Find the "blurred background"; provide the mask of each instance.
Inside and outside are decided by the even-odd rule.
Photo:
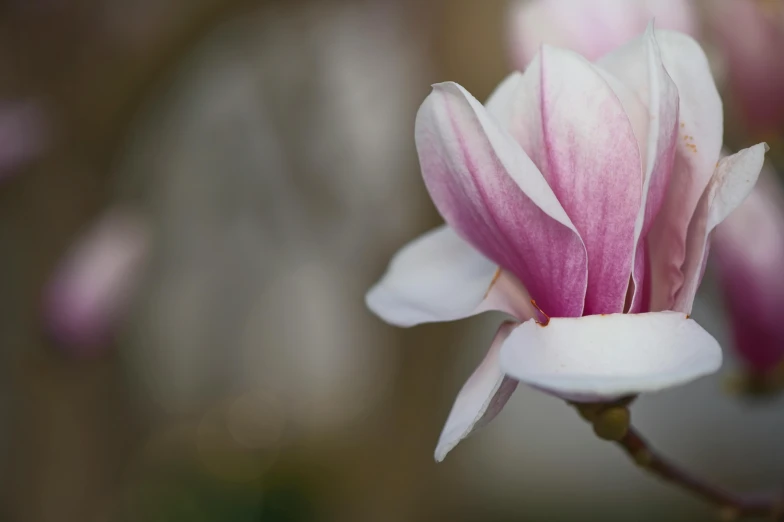
[[[522,388],[498,419],[436,466],[432,452],[455,395],[484,353],[499,323],[496,316],[402,330],[384,324],[364,307],[364,294],[401,244],[440,223],[419,176],[413,137],[414,114],[434,82],[454,79],[482,100],[515,65],[509,37],[512,4],[501,0],[139,0],[2,0],[0,9],[0,520],[24,522],[75,521],[374,521],[713,520],[712,508],[639,472],[616,448],[593,437],[589,427],[559,400]],[[720,375],[638,400],[634,420],[663,453],[729,487],[755,491],[784,483],[784,400],[748,400],[726,392],[723,383],[736,366],[731,351]],[[736,149],[767,139],[774,162],[784,156],[779,119],[758,124],[743,100],[765,100],[769,117],[783,91],[784,21],[762,43],[760,83],[768,90],[747,95],[734,82],[733,63],[750,64],[725,35],[750,46],[759,33],[734,24],[710,1],[693,3],[694,31],[706,47],[725,97],[727,146]],[[733,345],[721,292],[710,269],[693,314],[726,347]],[[780,2],[742,1],[782,21]]]

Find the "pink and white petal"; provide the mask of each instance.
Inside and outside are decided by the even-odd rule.
[[[676,85],[679,96],[679,131],[672,173],[663,204],[648,235],[651,257],[652,287],[651,310],[672,310],[675,295],[683,283],[683,275],[680,269],[686,257],[686,238],[689,224],[698,202],[712,175],[722,145],[723,123],[722,104],[705,55],[697,42],[685,35],[668,31],[657,31],[656,36],[665,68]]]
[[[658,26],[691,34],[696,34],[696,21],[690,0],[535,0],[526,2],[513,2],[509,18],[510,45],[514,64],[521,70],[530,62],[542,43],[573,49],[590,60],[594,60],[637,36],[651,19],[655,18]]]
[[[702,278],[709,236],[713,229],[727,217],[736,208],[740,205],[753,189],[763,165],[765,153],[769,149],[766,143],[760,143],[721,160],[696,209],[688,230],[686,257],[682,269],[684,281],[674,300],[673,310],[690,313],[696,293]]]
[[[597,67],[598,72],[617,96],[629,118],[641,152],[644,156],[647,146],[647,138],[649,119],[647,107],[633,90],[609,72]],[[515,102],[519,95],[518,91],[523,81],[523,73],[516,71],[510,74],[500,83],[489,97],[485,105],[487,111],[503,128],[511,128],[513,123]]]
[[[632,125],[635,136],[638,142],[638,149],[641,155],[641,164],[644,169],[649,152],[648,148],[649,116],[647,107],[642,103],[636,93],[611,74],[601,69],[597,69],[618,97]],[[643,180],[642,201],[635,226],[635,237],[634,241],[638,248],[633,258],[633,266],[629,268],[632,275],[632,282],[628,291],[632,292],[630,298],[627,294],[628,311],[635,313],[642,311],[643,301],[642,285],[646,264],[645,251],[642,244],[639,240],[641,218],[644,214],[645,198],[650,177],[642,171]]]
[[[611,400],[627,395],[656,391],[683,384],[718,370],[722,360],[721,348],[715,339],[685,314],[674,312],[656,312],[641,314],[619,314],[587,316],[579,318],[552,318],[546,326],[530,320],[514,330],[501,349],[501,370],[510,377],[563,398],[581,401]]]
[[[435,458],[439,463],[462,440],[491,421],[502,409],[517,386],[517,382],[505,376],[500,368],[499,353],[503,343],[519,323],[504,322],[498,330],[484,359],[464,385],[458,395],[440,436],[435,452]]]
[[[456,320],[490,310],[504,311],[519,319],[531,317],[532,307],[524,287],[510,274],[502,274],[496,265],[463,240],[449,226],[441,226],[419,237],[401,249],[393,258],[384,276],[366,295],[366,303],[369,309],[385,321],[398,326],[407,327],[423,323]]]
[[[645,204],[641,209],[637,225],[637,237],[646,235],[663,202],[670,177],[678,137],[679,96],[677,87],[665,68],[652,24],[650,24],[644,35],[601,59],[597,65],[611,73],[638,95],[646,108],[646,141],[643,146],[645,159],[643,196]]]
[[[514,104],[523,74],[515,70],[507,76],[494,90],[488,98],[485,104],[486,111],[492,117],[504,128],[509,129],[510,125]]]
[[[483,301],[478,308],[479,313],[487,311],[501,311],[510,315],[520,322],[536,316],[538,312],[533,305],[528,291],[516,277],[508,271],[498,268]]]
[[[415,131],[416,140],[424,181],[434,203],[445,220],[457,233],[490,259],[516,276],[546,312],[554,316],[578,316],[582,314],[587,278],[587,264],[585,248],[574,226],[540,172],[508,132],[489,115],[483,106],[459,85],[452,83],[437,84],[418,112]]]
[[[594,60],[631,39],[644,29],[645,25],[652,14],[648,11],[642,0],[538,0],[527,2],[515,2],[509,17],[510,23],[510,45],[514,64],[521,70],[532,60],[542,44],[552,45],[573,50],[590,60]]]
[[[580,8],[579,2],[569,1],[546,1],[514,1],[510,3],[507,32],[509,36],[508,44],[513,64],[520,72],[526,69],[539,51],[543,43],[572,49],[580,44],[571,36],[576,34],[576,17],[563,16],[567,9],[575,10]]]
[[[642,286],[647,259],[643,240],[649,231],[663,204],[672,171],[678,136],[678,109],[679,101],[678,90],[663,65],[660,52],[653,29],[650,23],[644,35],[600,60],[599,65],[616,75],[627,85],[645,100],[647,121],[647,127],[644,160],[645,165],[643,183],[642,202],[635,226],[635,243],[637,247],[635,258],[633,278],[635,289],[630,311],[639,312],[644,307]]]
[[[609,72],[597,67],[596,70],[615,94],[620,102],[631,124],[637,143],[641,161],[641,168],[645,167],[648,148],[649,116],[647,107],[642,101],[638,95],[623,82]]]
[[[511,124],[512,133],[542,173],[577,229],[588,253],[588,284],[584,314],[621,312],[624,306],[634,254],[634,224],[640,207],[642,184],[641,156],[632,124],[618,96],[609,85],[597,68],[575,53],[545,46],[524,74],[513,109]]]
[[[706,186],[721,150],[723,130],[723,115],[722,104],[706,56],[699,44],[692,38],[681,33],[663,30],[655,32],[665,69],[676,85],[679,97],[679,116],[681,137],[677,151],[682,154],[686,173],[676,167],[675,175],[691,174],[697,178],[693,182],[694,186]],[[692,190],[689,201],[695,206],[701,191]]]

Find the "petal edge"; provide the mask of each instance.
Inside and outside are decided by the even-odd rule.
[[[505,322],[499,328],[484,359],[463,386],[458,395],[440,436],[435,452],[435,460],[440,463],[454,447],[473,432],[489,423],[501,410],[517,387],[517,382],[505,376],[500,368],[499,357],[500,347],[518,324],[513,322]]]
[[[722,352],[716,340],[685,314],[674,312],[656,312],[641,314],[616,314],[587,316],[579,318],[552,318],[546,326],[531,320],[524,323],[509,336],[501,350],[501,368],[509,376],[560,397],[578,401],[612,400],[625,395],[656,391],[685,383],[718,370],[722,359]]]

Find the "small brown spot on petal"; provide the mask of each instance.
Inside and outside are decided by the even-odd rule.
[[[535,318],[535,320],[538,325],[543,327],[548,325],[550,321],[550,317],[536,304],[535,300],[532,299],[531,302],[534,307],[539,311],[541,315],[545,317],[545,321],[541,322]]]
[[[496,271],[484,295],[483,299],[486,299],[491,291],[493,287],[498,280],[501,274],[501,268],[499,267]]]

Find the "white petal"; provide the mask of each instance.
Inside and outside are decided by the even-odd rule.
[[[765,153],[770,149],[766,143],[760,143],[751,147],[744,149],[733,155],[723,158],[719,163],[712,179],[710,186],[713,190],[709,207],[707,230],[708,234],[731,213],[750,193],[756,183],[763,166]]]
[[[718,165],[698,204],[688,228],[685,259],[682,269],[684,280],[683,285],[676,295],[673,309],[689,313],[703,274],[707,251],[709,234],[736,208],[742,203],[754,187],[764,162],[764,157],[768,147],[766,143],[761,143],[720,160]]]
[[[722,358],[721,349],[715,339],[685,314],[674,312],[657,312],[642,314],[619,314],[586,316],[579,318],[552,318],[546,326],[531,320],[518,327],[509,337],[501,349],[501,368],[509,376],[564,398],[587,401],[611,399],[630,394],[655,391],[682,384],[716,371],[720,366]]]
[[[487,113],[497,121],[503,128],[508,129],[510,125],[513,114],[513,106],[517,97],[517,91],[522,80],[523,74],[515,70],[505,78],[495,89],[486,101],[485,106]]]
[[[632,90],[645,100],[646,109],[646,141],[642,146],[645,169],[643,180],[642,203],[635,227],[635,241],[637,248],[633,278],[635,288],[631,309],[636,311],[646,306],[642,299],[642,284],[647,253],[642,243],[661,208],[669,183],[677,144],[679,99],[676,86],[664,68],[651,22],[644,35],[609,54],[600,60],[598,65],[612,72]]]
[[[510,274],[497,272],[499,268],[461,238],[449,226],[442,226],[427,233],[408,244],[396,254],[384,276],[366,295],[366,304],[376,314],[389,323],[406,327],[428,322],[452,321],[493,309],[505,311],[521,319],[530,317],[530,302],[522,285]]]
[[[677,87],[679,98],[679,133],[672,172],[664,201],[647,238],[650,251],[651,275],[651,310],[673,310],[675,293],[683,284],[683,275],[681,269],[687,254],[686,238],[691,219],[702,195],[712,176],[721,150],[723,134],[723,112],[721,99],[712,76],[707,58],[697,42],[683,34],[656,30],[656,36],[665,68]]]
[[[499,355],[501,346],[518,324],[513,322],[505,322],[500,327],[485,358],[467,381],[459,393],[442,432],[435,453],[435,459],[439,462],[462,440],[476,430],[490,422],[501,410],[516,388],[518,382],[505,376],[500,370]]]

